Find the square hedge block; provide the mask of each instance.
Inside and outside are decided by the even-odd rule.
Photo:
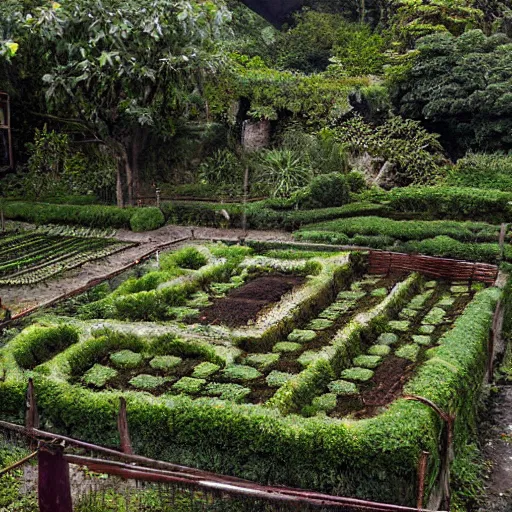
[[[328,384],[328,388],[330,392],[340,396],[356,394],[358,393],[357,385],[352,382],[347,381],[339,379],[341,380],[332,381]]]
[[[166,383],[167,379],[163,377],[146,374],[139,374],[131,379],[128,383],[134,387],[141,390],[153,390]]]
[[[243,362],[247,365],[257,368],[260,371],[264,371],[274,365],[280,359],[280,354],[276,353],[266,353],[262,354],[258,353],[248,354],[245,358]]]
[[[391,347],[387,345],[382,344],[380,345],[375,345],[369,348],[368,353],[370,355],[383,357],[388,355],[391,351]]]
[[[207,384],[205,391],[205,395],[217,397],[222,400],[231,401],[236,403],[240,403],[244,401],[247,396],[251,393],[251,389],[238,384],[230,383],[213,383]]]
[[[275,388],[283,386],[284,384],[294,377],[294,374],[279,371],[273,370],[275,371],[270,372],[266,379],[267,385],[270,387]]]
[[[392,345],[396,343],[397,343],[398,339],[399,339],[397,335],[393,333],[382,333],[377,340],[377,344],[384,345]]]
[[[388,327],[393,330],[395,331],[402,332],[406,332],[408,331],[410,327],[410,323],[409,321],[401,320],[393,320],[388,322]]]
[[[446,314],[445,310],[438,307],[434,307],[424,318],[422,321],[422,324],[434,325],[438,325],[442,323]]]
[[[337,395],[334,393],[328,393],[318,396],[313,399],[312,404],[313,408],[319,411],[323,411],[327,413],[335,409],[337,405]]]
[[[395,355],[398,357],[410,360],[410,361],[414,362],[416,361],[420,351],[420,346],[416,344],[409,344],[401,347],[395,351]]]
[[[426,335],[413,335],[412,338],[414,342],[415,343],[419,345],[425,346],[429,346],[432,342],[431,337]]]
[[[365,382],[369,380],[373,377],[374,373],[372,370],[364,368],[357,367],[353,367],[344,370],[341,374],[341,378],[344,379]]]
[[[172,386],[173,390],[181,393],[194,394],[199,392],[203,387],[206,383],[206,380],[197,378],[189,377],[183,377]]]
[[[296,352],[301,350],[303,346],[299,343],[287,342],[279,342],[274,345],[273,350],[274,353],[285,352]]]
[[[381,363],[382,359],[380,356],[368,355],[360,355],[353,359],[353,364],[359,367],[373,369],[377,367]]]
[[[320,331],[325,330],[329,328],[333,325],[334,321],[325,319],[319,318],[313,320],[307,325],[307,329],[309,330]]]
[[[371,296],[376,297],[382,298],[387,296],[388,295],[388,291],[387,288],[377,288],[371,292]]]
[[[346,290],[338,293],[337,297],[337,301],[343,300],[347,300],[356,301],[366,296],[368,294],[367,293],[363,291]]]
[[[220,366],[216,364],[209,362],[202,362],[195,367],[192,376],[194,378],[203,379],[208,377],[212,375],[217,372],[220,368]]]
[[[312,330],[307,330],[295,329],[287,337],[288,341],[298,343],[307,343],[311,342],[315,340],[317,336],[316,332]]]
[[[183,361],[180,357],[172,356],[156,356],[149,363],[152,368],[159,370],[166,371],[176,367]]]
[[[123,369],[132,369],[138,367],[141,363],[144,357],[139,353],[134,352],[130,350],[121,350],[110,355],[110,361],[117,367]]]
[[[224,377],[228,379],[233,380],[248,381],[256,379],[262,376],[261,372],[254,368],[250,366],[233,364],[226,367],[222,372]]]
[[[304,367],[308,366],[318,358],[319,352],[317,351],[309,350],[311,351],[306,351],[302,354],[300,356],[298,359],[299,364]]]
[[[118,375],[117,370],[111,368],[100,364],[96,364],[91,368],[83,375],[82,380],[86,385],[91,385],[97,388],[102,388],[110,381]]]
[[[421,325],[418,330],[419,333],[423,335],[425,335],[432,334],[435,330],[436,326],[432,325]]]

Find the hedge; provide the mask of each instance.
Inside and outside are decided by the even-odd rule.
[[[386,196],[386,201],[391,209],[398,212],[421,212],[435,218],[458,219],[479,219],[494,222],[509,222],[512,217],[512,193],[495,190],[459,187],[417,187],[395,188]]]
[[[4,209],[6,219],[22,221],[38,224],[67,224],[84,226],[94,228],[119,228],[131,229],[133,219],[133,229],[138,230],[155,229],[163,224],[165,219],[157,208],[119,208],[114,206],[38,203],[15,201],[6,201]]]

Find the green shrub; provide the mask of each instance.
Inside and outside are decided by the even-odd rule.
[[[358,367],[366,368],[370,369],[374,369],[379,366],[382,361],[382,357],[375,355],[361,355],[353,359],[353,364]]]
[[[139,232],[155,230],[164,225],[165,221],[165,218],[162,212],[159,208],[147,207],[145,208],[138,208],[134,215],[130,218],[130,226],[133,232]]]
[[[368,349],[368,354],[370,355],[383,357],[388,355],[391,350],[391,346],[382,344],[378,344],[373,346]]]
[[[315,340],[317,336],[316,332],[312,330],[304,330],[296,329],[288,335],[288,341],[293,342],[300,343],[302,344],[311,342]]]
[[[394,352],[397,357],[398,357],[410,360],[410,361],[414,362],[417,360],[420,350],[420,346],[414,343],[412,344],[404,345]]]
[[[255,353],[257,354],[249,354],[244,360],[244,364],[256,367],[259,371],[264,371],[272,366],[279,361],[280,355],[276,353],[261,354]]]
[[[208,263],[208,261],[205,255],[195,247],[186,247],[173,253],[164,256],[161,260],[160,266],[164,270],[172,266],[172,264],[182,268],[197,270]]]
[[[327,393],[314,398],[312,402],[312,405],[315,410],[318,411],[330,412],[336,408],[337,404],[337,395],[334,393]]]
[[[318,176],[312,180],[309,186],[309,196],[314,204],[318,207],[334,207],[341,206],[349,202],[349,188],[347,180],[343,174],[339,173],[331,173]]]
[[[302,350],[303,346],[299,343],[291,342],[279,342],[274,345],[274,346],[272,350],[276,353],[285,352],[283,353],[290,352],[296,352]]]
[[[357,171],[352,171],[346,175],[347,184],[348,184],[350,192],[357,194],[361,192],[367,188],[366,180],[364,175]]]
[[[392,333],[382,333],[377,340],[377,344],[382,345],[391,345],[395,344],[398,340],[398,336],[396,334]]]
[[[72,327],[63,325],[54,327],[43,327],[39,325],[34,325],[26,329],[13,340],[11,345],[14,358],[20,367],[27,369],[31,369],[42,363],[49,360],[55,355],[73,344],[77,343],[79,338],[77,330]]]
[[[433,218],[462,219],[480,219],[495,222],[506,222],[510,220],[512,193],[495,190],[484,190],[475,188],[453,187],[417,187],[395,188],[386,197],[392,209],[401,212],[418,212],[430,214]]]
[[[4,210],[6,218],[13,220],[17,220],[39,224],[67,224],[84,226],[104,229],[108,227],[115,228],[123,228],[130,229],[130,222],[131,218],[137,210],[133,208],[119,208],[112,206],[89,205],[85,206],[38,203],[18,202],[6,202]]]

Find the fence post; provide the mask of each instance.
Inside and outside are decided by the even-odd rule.
[[[499,248],[500,252],[499,253],[499,257],[500,261],[502,261],[504,256],[504,250],[506,233],[508,225],[506,223],[502,223],[500,228],[499,243]]]
[[[119,430],[121,448],[122,452],[128,454],[133,454],[129,432],[127,418],[126,401],[124,397],[120,397],[120,406],[118,416],[118,432]]]
[[[38,453],[38,490],[39,512],[73,512],[69,473],[69,464],[63,457],[63,446],[57,445],[41,444]]]
[[[28,386],[26,396],[26,404],[25,423],[25,427],[30,430],[35,428],[39,428],[39,419],[35,397],[35,393],[34,388],[33,379],[29,378],[28,382]]]
[[[429,452],[425,451],[422,451],[418,465],[418,487],[417,508],[422,510],[423,506],[425,488],[425,480],[428,462]]]

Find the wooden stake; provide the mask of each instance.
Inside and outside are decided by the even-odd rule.
[[[119,430],[121,448],[122,452],[128,454],[133,454],[129,432],[128,427],[127,414],[126,405],[126,401],[124,397],[120,397],[120,405],[118,417],[118,432]]]
[[[39,512],[73,512],[69,473],[69,465],[63,456],[63,450],[62,446],[45,444],[41,446],[38,453],[38,490]]]

